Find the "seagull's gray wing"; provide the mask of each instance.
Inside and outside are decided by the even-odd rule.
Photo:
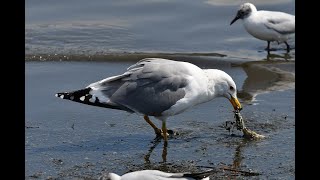
[[[288,34],[295,33],[295,16],[288,14],[280,12],[275,12],[271,15],[267,16],[266,20],[267,20],[264,25],[269,29],[271,29],[281,34]]]
[[[162,112],[168,109],[178,101],[184,97],[186,93],[184,89],[188,84],[187,77],[188,71],[181,66],[180,65],[181,62],[152,58],[148,58],[142,60],[127,69],[129,70],[122,75],[111,77],[89,86],[99,89],[105,96],[109,98],[111,102],[128,108],[146,115],[156,116],[160,116]]]

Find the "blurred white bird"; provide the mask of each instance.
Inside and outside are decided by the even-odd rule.
[[[267,51],[270,52],[270,42],[275,41],[279,43],[285,42],[287,48],[287,52],[290,52],[290,47],[287,41],[295,32],[295,16],[287,13],[272,11],[266,11],[262,10],[258,11],[254,5],[250,3],[243,3],[240,7],[235,18],[231,21],[230,26],[239,19],[243,19],[243,24],[247,32],[253,36],[258,39],[263,40],[268,42]]]
[[[103,176],[98,179],[103,180],[209,180],[208,176],[218,171],[214,170],[215,169],[204,172],[196,173],[168,173],[157,170],[144,170],[131,172],[120,176],[114,173],[110,173],[105,177],[103,177]]]

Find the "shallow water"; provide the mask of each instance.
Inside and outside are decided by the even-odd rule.
[[[131,1],[127,0],[123,1],[114,0],[89,2],[84,0],[70,1],[57,0],[53,1],[26,0],[26,49],[27,59],[35,55],[44,54],[50,54],[52,58],[60,59],[60,55],[64,56],[76,55],[93,56],[104,54],[129,52],[160,53],[218,53],[233,57],[261,59],[266,56],[265,48],[268,43],[254,38],[246,32],[240,20],[231,26],[229,24],[234,17],[241,1],[202,0],[198,1],[190,0],[175,0],[165,1],[157,0],[147,1],[143,0]],[[291,0],[275,0],[271,1],[255,0],[253,3],[260,9],[279,11],[295,14],[295,3]],[[270,46],[282,49],[273,53],[283,55],[285,46],[274,43]],[[294,41],[289,43],[294,47]],[[293,50],[291,57],[295,54]]]

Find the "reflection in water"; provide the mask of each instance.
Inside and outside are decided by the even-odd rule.
[[[288,53],[284,53],[283,56],[278,54],[271,54],[270,51],[267,55],[266,59],[263,60],[267,60],[269,61],[280,60],[284,60],[288,61],[292,59],[294,59],[294,57],[293,57]]]
[[[231,179],[235,178],[235,179],[240,176],[258,176],[261,174],[259,173],[250,171],[252,170],[247,171],[245,170],[241,170],[241,165],[242,161],[244,158],[242,155],[242,150],[250,141],[251,140],[243,139],[237,143],[237,147],[235,149],[235,153],[233,159],[233,163],[230,165],[225,165],[225,164],[219,169],[221,169],[225,172],[224,177],[230,178]]]
[[[241,163],[244,158],[242,155],[242,148],[246,145],[247,141],[248,140],[244,139],[242,141],[241,140],[235,150],[235,154],[233,159],[233,163],[231,167],[233,169],[237,171],[240,170],[241,167]]]
[[[258,176],[262,174],[255,172],[250,171],[252,170],[243,170],[241,166],[244,156],[242,155],[243,149],[251,141],[247,139],[241,139],[240,141],[236,142],[236,146],[232,164],[228,165],[222,163],[218,166],[220,167],[204,166],[196,166],[194,167],[201,168],[211,169],[211,176],[216,177],[220,177],[235,178],[241,176],[246,176],[244,177],[253,176]],[[143,169],[157,169],[162,171],[169,172],[189,171],[190,166],[187,166],[169,163],[166,162],[167,150],[167,146],[163,145],[162,157],[163,161],[162,162],[153,164],[149,159],[153,151],[158,145],[161,141],[162,139],[161,137],[157,137],[152,141],[152,145],[148,151],[148,152],[144,157],[145,162],[143,166]],[[141,168],[140,168],[136,170],[141,170]],[[158,163],[159,166],[157,166]]]
[[[151,163],[149,159],[151,155],[151,154],[158,144],[161,142],[162,138],[161,136],[157,136],[152,142],[152,145],[148,151],[148,153],[144,156],[145,162],[145,163],[150,165],[150,163]],[[167,161],[166,156],[167,158],[167,144],[164,144],[162,154],[162,158],[163,162],[166,162]]]
[[[267,93],[273,91],[281,91],[290,89],[294,89],[295,83],[294,62],[283,61],[279,61],[271,60],[275,57],[279,57],[274,55],[270,58],[271,55],[266,58],[269,58],[269,61],[256,61],[243,63],[241,66],[246,73],[247,77],[243,84],[242,89],[238,93],[238,97],[246,103],[251,103],[255,101],[255,97],[260,94]]]

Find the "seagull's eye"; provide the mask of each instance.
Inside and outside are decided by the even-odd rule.
[[[232,91],[234,90],[234,87],[232,86],[231,85],[229,89]]]

